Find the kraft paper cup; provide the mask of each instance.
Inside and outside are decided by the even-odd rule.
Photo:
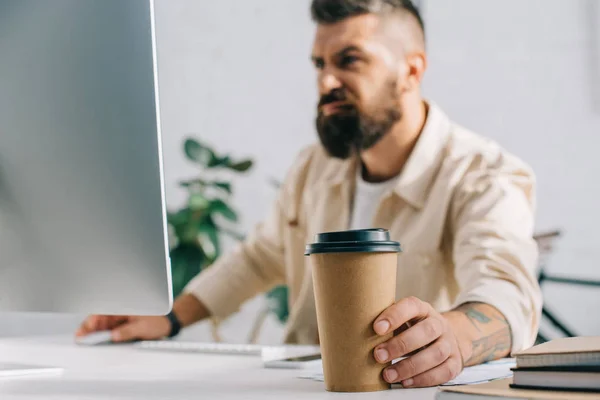
[[[401,250],[399,243],[391,241],[387,230],[380,229],[322,233],[315,236],[315,242],[306,246],[305,255],[310,257],[312,272],[320,342],[326,390],[334,392],[365,392],[385,390],[391,387],[383,378],[382,373],[386,365],[378,363],[375,359],[373,353],[375,347],[391,338],[393,333],[386,336],[378,336],[373,329],[373,322],[384,310],[395,302],[396,288],[396,275],[398,254]]]

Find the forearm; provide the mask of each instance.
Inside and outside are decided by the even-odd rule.
[[[484,303],[473,302],[464,304],[451,311],[443,314],[450,324],[458,340],[459,347],[462,355],[464,366],[470,366],[505,357],[510,354],[511,344],[512,344],[510,327],[505,317],[494,307]]]
[[[182,327],[186,327],[204,319],[210,317],[210,313],[206,306],[192,294],[183,294],[175,300],[173,307],[173,311],[176,316],[182,325]]]

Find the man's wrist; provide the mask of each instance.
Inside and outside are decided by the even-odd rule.
[[[168,334],[167,337],[171,338],[177,336],[181,330],[182,328],[182,324],[173,310],[171,310],[166,316],[166,317],[169,322],[169,329],[170,329]]]
[[[177,298],[174,303],[172,308],[172,312],[176,317],[181,329],[191,325],[204,319],[210,317],[210,312],[198,298],[192,294],[186,293]]]
[[[463,304],[455,309],[444,314],[449,321],[457,338],[465,366],[470,366],[500,358],[510,354],[511,342],[511,334],[510,327],[505,317],[494,307],[484,303],[472,302]]]
[[[461,355],[461,360],[464,367],[467,360],[472,356],[473,348],[473,334],[465,327],[465,323],[467,323],[467,318],[462,312],[453,310],[442,314],[443,317],[447,320],[454,335]]]

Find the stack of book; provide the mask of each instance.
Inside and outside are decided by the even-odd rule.
[[[547,389],[583,391],[600,391],[600,338],[590,337],[575,337],[558,339],[535,346],[516,355],[516,367],[513,371],[513,387],[518,388]]]
[[[438,393],[436,399],[441,400],[449,400],[460,399],[471,400],[488,399],[492,400],[501,399],[583,400],[594,399],[600,399],[600,337],[577,337],[558,339],[541,344],[515,354],[516,368],[513,369],[513,377],[477,385],[456,387],[444,387]]]

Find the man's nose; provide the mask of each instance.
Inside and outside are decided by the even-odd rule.
[[[327,72],[323,72],[319,78],[319,90],[321,95],[327,94],[331,92],[332,90],[341,88],[342,86],[340,80],[333,74]]]

